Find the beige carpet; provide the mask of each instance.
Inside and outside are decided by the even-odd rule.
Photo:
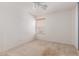
[[[75,46],[63,44],[51,42],[40,40],[34,40],[28,43],[26,43],[20,46],[10,50],[2,54],[2,55],[11,56],[76,56],[77,54],[76,49],[73,47]]]

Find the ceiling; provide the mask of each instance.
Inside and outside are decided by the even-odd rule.
[[[44,2],[46,3],[48,7],[47,6],[47,10],[43,10],[44,12],[46,14],[55,12],[59,11],[66,10],[74,8],[76,3],[74,2]],[[0,6],[5,7],[13,7],[11,6],[15,7],[14,6],[22,9],[22,8],[26,10],[27,11],[35,13],[37,11],[34,11],[33,7],[33,3],[31,2],[6,2],[8,3],[4,2],[0,2]],[[42,12],[43,14],[42,10],[41,13],[40,13],[40,10],[39,13],[36,14],[41,14]]]
[[[35,14],[47,14],[59,11],[67,10],[72,9],[74,8],[76,3],[74,2],[44,2],[46,3],[48,7],[47,6],[47,10],[39,10],[36,12],[37,11],[33,9],[33,3],[29,2],[30,3],[23,3],[23,4],[25,7],[27,9],[31,12]],[[20,3],[20,5],[21,5],[21,4]]]
[[[40,13],[44,14],[43,13],[46,14],[47,14],[60,11],[73,9],[75,7],[76,3],[74,2],[44,2],[46,3],[48,7],[47,6],[47,10],[40,10],[38,11],[40,12],[35,14],[42,14]],[[35,13],[35,12],[37,11],[34,12],[33,8],[30,10]],[[32,5],[32,3],[29,4]]]
[[[52,2],[54,3],[51,2],[46,4],[48,5],[47,13],[48,12],[54,12],[59,11],[66,10],[74,8],[76,3],[68,2]]]

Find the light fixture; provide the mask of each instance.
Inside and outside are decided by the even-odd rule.
[[[47,9],[47,5],[43,2],[33,2],[34,6],[34,8],[43,8],[41,9],[45,10]]]
[[[48,6],[47,6],[46,2],[32,2],[33,6],[31,11],[29,12],[31,16],[32,15],[34,18],[37,18],[41,16],[42,17],[44,17]]]

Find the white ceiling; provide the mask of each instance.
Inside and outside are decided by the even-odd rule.
[[[47,10],[44,10],[45,13],[50,13],[58,11],[66,10],[74,8],[74,7],[76,3],[74,2],[44,2],[46,3],[48,7]],[[34,11],[33,7],[33,3],[31,2],[13,2],[9,3],[8,1],[8,3],[0,2],[0,6],[4,5],[3,6],[4,8],[4,6],[8,7],[6,6],[13,7],[11,6],[15,7],[14,6],[22,9],[23,8],[26,10],[34,12],[32,11]],[[42,13],[42,12],[41,11],[41,13]]]
[[[59,11],[68,10],[74,8],[76,3],[74,2],[44,2],[46,3],[48,7],[47,6],[47,10],[44,10],[45,15],[46,14],[47,14]],[[41,11],[41,13],[40,12],[40,10],[38,14],[39,14],[44,13]],[[31,5],[28,6],[32,5],[32,3],[28,3]],[[32,8],[32,6],[30,7]],[[32,10],[34,9],[30,9]],[[31,11],[33,12],[35,11]]]
[[[66,10],[74,8],[75,4],[76,3],[68,2],[50,2],[46,4],[48,5],[47,13],[48,12],[52,12],[59,11]]]

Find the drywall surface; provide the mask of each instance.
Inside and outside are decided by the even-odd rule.
[[[74,41],[73,36],[73,22],[72,24],[73,20],[73,14],[72,16],[73,12],[72,10],[64,10],[66,11],[62,11],[53,13],[52,14],[47,16],[46,19],[45,24],[43,30],[44,34],[40,35],[38,35],[38,39],[40,39],[50,41],[62,43],[67,44],[73,44]]]
[[[23,3],[19,4],[21,3],[0,3],[0,50],[1,52],[9,49],[17,46],[24,43],[25,42],[27,42],[33,40],[33,38],[35,33],[34,20],[25,10],[26,10],[28,9],[23,7]]]

